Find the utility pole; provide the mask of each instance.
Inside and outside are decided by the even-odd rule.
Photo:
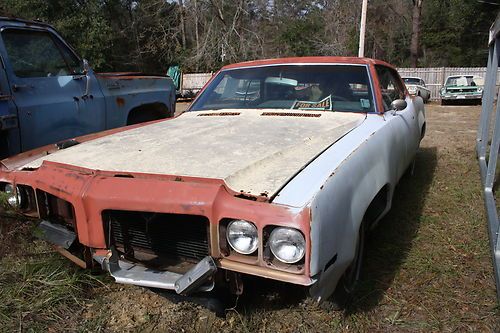
[[[364,57],[364,46],[365,40],[366,20],[367,4],[368,0],[362,0],[362,5],[361,22],[360,29],[359,46],[358,57]]]

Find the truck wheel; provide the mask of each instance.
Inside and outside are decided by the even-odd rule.
[[[441,105],[443,106],[448,104],[446,100],[442,99],[441,100]]]

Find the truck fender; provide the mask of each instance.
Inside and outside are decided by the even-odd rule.
[[[130,110],[127,117],[127,121],[126,125],[130,125],[156,120],[172,117],[176,109],[170,111],[165,104],[161,103],[152,103],[148,104],[141,105]]]

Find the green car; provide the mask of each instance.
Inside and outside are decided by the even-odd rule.
[[[462,101],[465,102],[475,102],[475,104],[481,104],[482,100],[484,80],[482,77],[471,75],[460,75],[456,76],[449,76],[446,80],[445,86],[441,88],[440,93],[441,101],[441,105],[445,105],[454,101],[458,102]]]

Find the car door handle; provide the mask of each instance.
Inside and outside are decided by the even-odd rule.
[[[120,89],[121,88],[120,83],[117,82],[112,84],[107,85],[107,88],[111,90],[118,89]]]
[[[32,85],[25,85],[13,84],[12,86],[12,90],[16,92],[22,89],[34,88],[33,87]]]

